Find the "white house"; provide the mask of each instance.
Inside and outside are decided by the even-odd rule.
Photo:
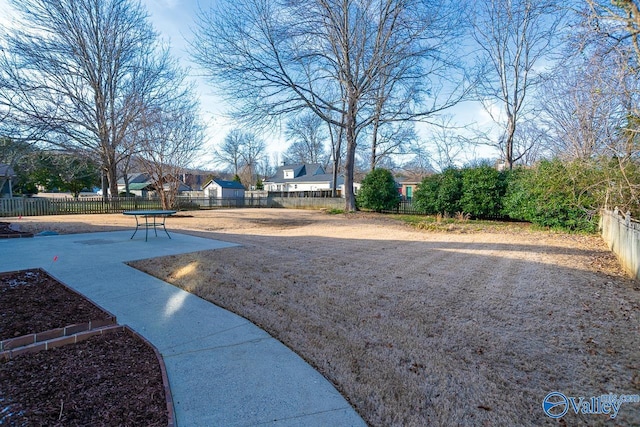
[[[274,175],[264,181],[264,190],[271,192],[302,193],[315,193],[331,191],[333,180],[332,174],[327,174],[322,166],[317,164],[293,164],[291,165],[284,165],[279,168]],[[340,175],[337,179],[337,189],[344,195],[344,179]],[[360,185],[353,185],[357,189]]]
[[[237,199],[241,199],[245,197],[245,189],[243,185],[236,181],[228,181],[217,179],[208,181],[204,186],[203,189],[205,197],[217,199],[229,199],[233,198]]]

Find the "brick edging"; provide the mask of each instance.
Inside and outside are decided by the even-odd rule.
[[[81,331],[70,335],[53,338],[12,349],[0,351],[0,360],[10,360],[15,357],[25,354],[34,353],[81,342],[86,340],[94,336],[117,332],[125,332],[130,334],[137,339],[153,350],[160,368],[167,409],[167,416],[168,422],[167,427],[176,427],[176,420],[171,391],[169,383],[165,364],[162,356],[155,346],[142,336],[126,325],[120,325],[114,324],[88,330]]]
[[[146,345],[153,350],[160,368],[167,409],[168,427],[177,427],[173,401],[165,364],[162,355],[154,345],[141,335],[126,325],[117,325],[117,317],[84,295],[69,286],[42,268],[33,268],[0,273],[0,277],[13,274],[36,270],[40,271],[52,278],[68,290],[102,310],[108,317],[104,319],[99,319],[79,324],[68,325],[64,327],[8,339],[0,341],[0,360],[10,360],[15,357],[23,354],[34,353],[84,341],[94,336],[107,333],[123,331],[128,333],[140,340]]]
[[[0,233],[0,239],[21,238],[32,238],[34,237],[33,233],[21,232],[17,232],[19,233]]]
[[[111,313],[89,298],[72,288],[68,286],[62,281],[42,268],[31,268],[4,272],[0,272],[0,277],[8,276],[27,272],[38,271],[54,280],[61,286],[71,293],[94,306],[104,313],[106,317],[102,319],[93,319],[83,323],[68,325],[63,327],[21,336],[10,338],[0,341],[0,353],[13,349],[58,338],[67,337],[82,332],[117,324],[117,318]]]
[[[104,327],[83,331],[71,335],[54,338],[7,350],[0,352],[0,359],[9,360],[20,355],[38,352],[64,346],[70,344],[75,344],[86,340],[94,336],[117,331],[124,331],[125,326],[121,325],[110,325]]]
[[[78,334],[82,332],[88,331],[118,324],[114,315],[107,318],[95,320],[79,324],[74,324],[41,332],[21,336],[0,341],[0,353],[10,350],[60,338],[67,337]]]
[[[168,423],[168,427],[177,427],[172,396],[166,368],[163,357],[156,347],[149,341],[141,335],[126,325],[125,329],[134,336],[141,340],[154,351],[160,367],[164,390],[167,409]]]

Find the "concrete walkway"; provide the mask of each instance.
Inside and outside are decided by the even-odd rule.
[[[288,426],[365,426],[364,422],[332,385],[291,350],[248,321],[180,289],[125,265],[127,261],[235,246],[228,243],[171,232],[171,241],[163,233],[144,242],[144,233],[130,240],[131,231],[83,234],[0,240],[0,272],[40,267],[117,316],[118,323],[128,325],[156,346],[164,358],[173,397],[178,426],[246,426],[265,425]]]

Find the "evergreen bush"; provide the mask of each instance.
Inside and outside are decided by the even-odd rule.
[[[379,168],[371,171],[362,181],[360,190],[357,195],[357,199],[358,207],[379,212],[386,210],[392,210],[397,208],[399,200],[399,195],[395,181],[390,171],[386,169]]]

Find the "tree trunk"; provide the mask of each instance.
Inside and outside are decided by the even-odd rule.
[[[354,135],[351,135],[351,132],[347,132],[347,148],[345,164],[345,177],[344,181],[345,189],[345,210],[348,212],[352,212],[356,210],[356,204],[353,184],[354,182],[354,169],[356,144]]]
[[[343,127],[338,127],[338,134],[336,137],[330,127],[330,132],[332,140],[333,154],[332,152],[333,160],[332,182],[331,191],[331,196],[335,198],[337,195],[337,183],[339,171],[340,162],[340,158],[341,148],[343,136]]]
[[[376,157],[377,155],[377,138],[379,125],[379,121],[375,120],[373,124],[373,130],[371,155],[370,168],[371,172],[375,169],[377,161]]]
[[[118,197],[118,191],[117,178],[116,169],[114,165],[109,165],[108,175],[107,176],[109,184],[111,196],[114,197]]]
[[[505,167],[509,170],[513,170],[513,144],[516,125],[515,121],[515,117],[512,115],[508,115],[508,119],[506,136],[505,147]]]
[[[123,176],[123,177],[125,188],[125,197],[128,197],[130,193],[129,186],[129,180],[127,171],[126,170]]]
[[[346,114],[346,121],[345,126],[347,145],[347,149],[345,163],[345,210],[348,212],[356,211],[356,204],[353,184],[354,180],[355,155],[357,143],[356,139],[356,122],[357,102],[354,95],[349,101],[349,105]]]
[[[101,171],[101,181],[102,197],[105,202],[108,198],[109,192],[109,187],[107,175],[107,169],[103,167]]]

